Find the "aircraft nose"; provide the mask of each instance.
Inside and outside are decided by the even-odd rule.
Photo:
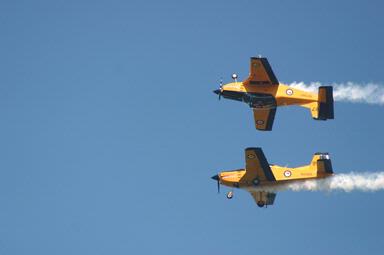
[[[219,89],[215,90],[213,92],[218,95],[221,93],[221,90]]]
[[[217,175],[215,175],[210,178],[217,181],[219,180],[219,176]]]

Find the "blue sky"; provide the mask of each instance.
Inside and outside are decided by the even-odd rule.
[[[383,106],[343,103],[335,103],[335,120],[323,122],[313,121],[306,109],[296,107],[278,108],[273,131],[268,133],[255,131],[250,109],[244,104],[218,99],[211,91],[217,88],[220,77],[229,82],[232,72],[237,72],[242,80],[248,75],[249,57],[261,54],[268,58],[278,79],[283,82],[304,81],[319,81],[323,83],[350,81],[384,83],[382,67],[384,38],[382,32],[384,22],[382,1],[205,1],[81,1],[1,1],[0,6],[0,156],[0,254],[192,254],[240,254],[244,253],[283,254],[382,254],[384,231],[382,218],[384,193],[353,193],[289,192],[279,193],[273,207],[259,210],[248,193],[238,190],[230,201],[225,198],[225,188],[219,196],[216,192],[216,183],[209,178],[220,170],[242,168],[244,148],[252,146],[262,147],[270,163],[293,166],[306,164],[316,151],[328,151],[331,155],[335,172],[383,171]]]

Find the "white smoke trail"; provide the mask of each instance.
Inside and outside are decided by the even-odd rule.
[[[268,191],[273,192],[286,190],[297,191],[332,191],[336,190],[348,192],[355,191],[376,191],[384,189],[384,172],[378,172],[374,173],[359,173],[339,174],[331,176],[327,178],[321,179],[316,179],[301,181],[295,181],[288,183],[274,186],[270,186],[251,189],[258,191]]]
[[[345,83],[338,83],[326,84],[333,86],[333,91],[334,99],[337,101],[360,103],[376,104],[383,105],[384,103],[384,86],[379,84],[371,83],[363,84],[359,84],[351,82],[347,82]],[[303,82],[294,82],[288,85],[296,88],[317,93],[318,87],[324,85],[319,82],[313,82],[306,84]]]

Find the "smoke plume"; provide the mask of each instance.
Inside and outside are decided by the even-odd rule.
[[[273,186],[263,187],[262,190],[265,191],[281,191],[285,190],[298,191],[305,191],[303,190],[312,191],[343,191],[347,192],[356,191],[372,192],[384,189],[384,172],[378,172],[374,173],[359,173],[339,174],[323,179],[316,179],[301,181],[294,181],[289,183]],[[257,190],[262,188],[254,188]]]
[[[325,84],[333,86],[333,93],[335,101],[340,101],[358,103],[363,103],[384,105],[384,85],[374,84],[376,83],[359,84],[351,82],[345,83],[339,83]],[[302,83],[304,82],[292,82],[289,86],[300,89],[317,93],[319,86],[326,85],[319,82],[314,82],[307,84]]]

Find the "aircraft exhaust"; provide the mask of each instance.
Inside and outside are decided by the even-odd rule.
[[[315,179],[298,181],[294,181],[287,183],[279,185],[273,186],[266,186],[258,188],[264,191],[274,192],[287,190],[294,191],[339,191],[350,192],[354,191],[373,192],[378,191],[384,189],[384,172],[376,172],[372,173],[358,173],[338,174],[328,177],[324,179]]]
[[[347,102],[356,103],[362,103],[373,104],[384,105],[384,85],[373,83],[360,84],[352,82],[348,82],[344,83],[335,83],[327,84],[333,86],[333,96],[335,101]],[[319,82],[313,82],[306,84],[303,82],[292,82],[289,86],[306,91],[317,93],[319,87],[323,86],[323,84]]]

